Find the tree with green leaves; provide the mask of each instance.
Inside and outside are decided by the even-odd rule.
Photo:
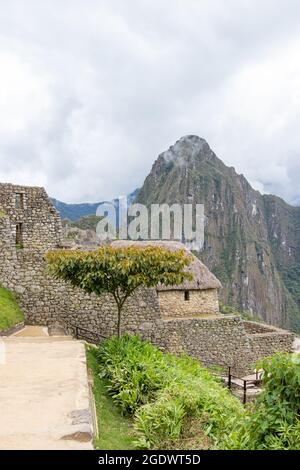
[[[108,246],[92,251],[57,250],[49,252],[46,256],[49,271],[52,276],[69,282],[74,286],[82,288],[86,292],[98,295],[111,294],[116,302],[118,314],[117,327],[118,336],[121,336],[121,320],[123,307],[127,299],[139,288],[144,287],[148,288],[155,287],[159,284],[170,285],[177,285],[186,280],[192,280],[192,275],[184,270],[192,262],[192,257],[184,250],[171,251],[162,247],[149,245],[145,247],[136,246],[122,247]]]

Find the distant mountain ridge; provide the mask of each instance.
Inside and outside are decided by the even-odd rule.
[[[213,152],[206,141],[197,136],[185,136],[158,157],[137,196],[135,201],[149,206],[153,203],[204,203],[206,220],[205,235],[205,245],[199,256],[217,276],[224,285],[220,295],[224,302],[240,310],[249,312],[260,317],[268,322],[300,331],[300,208],[291,206],[276,196],[264,195],[253,189],[244,176],[237,174],[234,168],[226,166]]]
[[[51,200],[57,210],[60,214],[62,219],[67,219],[74,222],[84,217],[96,214],[97,209],[104,201],[99,202],[95,203],[80,203],[76,204],[66,203],[51,197]],[[128,204],[131,204],[135,198],[138,191],[138,188],[127,196]],[[115,199],[114,202],[118,200]]]

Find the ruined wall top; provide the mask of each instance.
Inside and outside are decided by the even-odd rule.
[[[11,236],[12,242],[24,248],[36,249],[47,249],[56,247],[61,244],[62,234],[62,228],[60,216],[52,204],[44,188],[38,187],[31,187],[0,183],[0,216],[9,218]]]

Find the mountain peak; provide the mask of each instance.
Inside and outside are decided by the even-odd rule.
[[[191,163],[202,161],[206,161],[215,159],[216,157],[210,148],[206,140],[196,135],[186,135],[177,140],[175,144],[171,146],[168,150],[159,155],[158,163],[164,161],[168,163],[172,162],[173,163],[180,166],[185,166]]]
[[[157,159],[137,196],[136,201],[149,207],[153,204],[196,204],[204,204],[205,214],[205,243],[202,251],[199,255],[204,262],[223,283],[222,300],[225,304],[233,306],[239,310],[250,312],[273,324],[292,327],[300,331],[300,290],[294,287],[299,284],[300,263],[299,258],[300,243],[299,228],[300,221],[298,210],[287,205],[280,200],[263,196],[252,188],[244,176],[237,174],[233,168],[225,165],[215,154],[204,139],[193,135],[188,135],[181,138]],[[286,273],[291,272],[290,278]]]
[[[184,135],[186,136],[182,136],[177,142],[186,142],[191,143],[197,145],[201,145],[206,144],[208,145],[205,139],[196,135]]]

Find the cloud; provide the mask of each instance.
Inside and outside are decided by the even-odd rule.
[[[126,2],[119,0],[63,0],[26,1],[10,0],[0,11],[0,181],[44,185],[51,195],[70,202],[95,201],[127,193],[142,183],[157,155],[185,134],[197,134],[205,138],[226,164],[233,165],[263,191],[273,192],[294,203],[300,203],[299,125],[300,95],[298,83],[300,76],[300,4],[294,0],[227,0],[182,0],[133,0]]]

